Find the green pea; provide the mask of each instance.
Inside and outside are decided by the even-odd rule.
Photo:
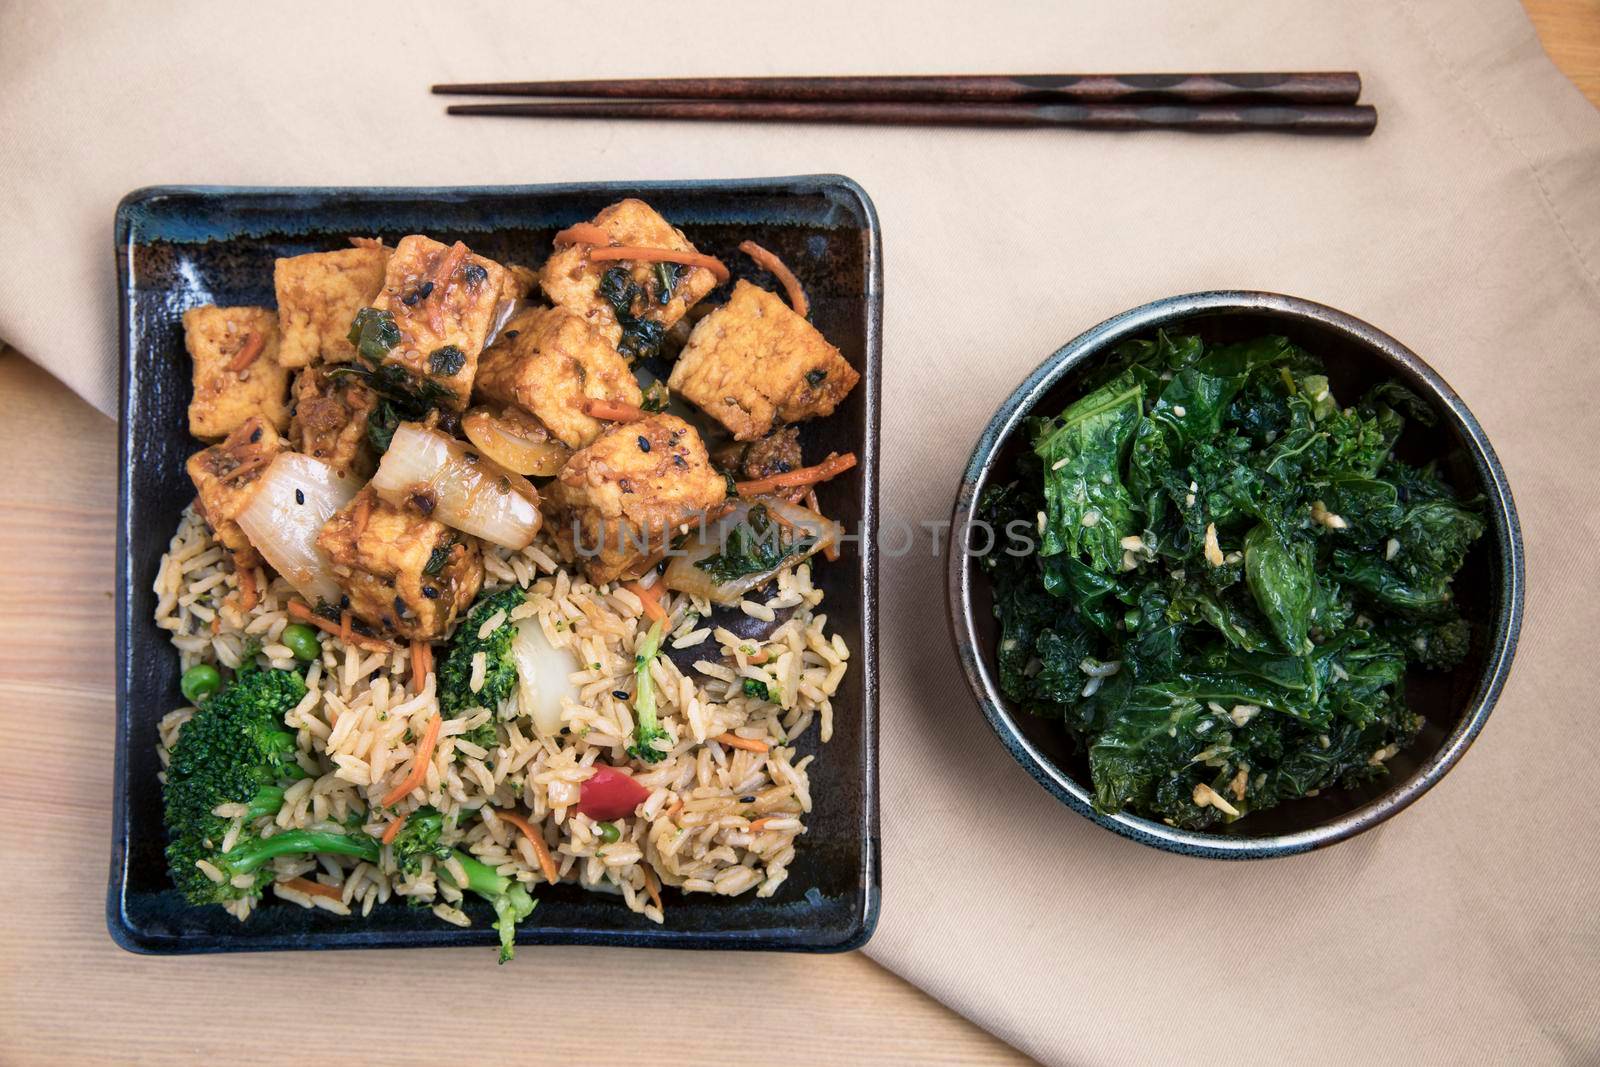
[[[180,688],[185,698],[194,704],[198,704],[221,687],[221,676],[216,668],[208,664],[198,664],[184,672],[180,680]]]
[[[292,624],[285,627],[280,637],[281,643],[288,647],[296,659],[309,662],[319,658],[321,650],[320,643],[315,631],[311,627],[300,624]]]
[[[597,826],[601,837],[605,843],[613,843],[619,840],[621,835],[619,827],[614,822],[601,822]]]

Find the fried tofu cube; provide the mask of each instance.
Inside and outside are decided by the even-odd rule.
[[[482,353],[475,386],[480,396],[517,407],[537,417],[551,434],[569,447],[580,448],[595,440],[605,425],[581,410],[586,399],[641,404],[643,397],[628,364],[606,338],[581,317],[563,308],[531,308],[518,313],[508,324],[499,341]]]
[[[377,407],[377,395],[358,379],[345,374],[330,374],[323,365],[313,365],[299,371],[294,384],[294,409],[288,436],[297,450],[322,460],[339,472],[363,479],[370,477],[375,467],[375,456],[367,434],[369,416]]]
[[[317,544],[327,554],[354,616],[406,639],[431,641],[442,638],[480,589],[484,572],[479,542],[411,509],[386,504],[369,484],[329,520],[318,535]]]
[[[533,269],[525,266],[507,264],[505,268],[508,274],[508,286],[506,295],[508,299],[520,300],[526,299],[538,283],[538,273]]]
[[[357,247],[276,259],[274,276],[280,331],[278,360],[283,367],[301,368],[319,360],[327,362],[347,362],[355,358],[355,348],[347,338],[353,319],[359,309],[372,303],[381,289],[390,250],[373,242]]]
[[[766,435],[775,425],[828,416],[859,381],[859,375],[832,344],[778,296],[741,280],[727,303],[697,323],[670,376],[669,387],[725,426],[738,441],[753,441]]]
[[[714,274],[703,267],[670,267],[675,276],[668,301],[661,302],[661,285],[655,263],[609,262],[590,263],[587,245],[575,244],[557,248],[540,272],[540,285],[553,303],[585,318],[615,345],[631,349],[612,301],[602,289],[602,281],[609,270],[621,268],[626,274],[634,291],[629,313],[669,329],[718,283]],[[607,233],[613,244],[694,252],[697,248],[676,228],[642,200],[626,199],[603,209],[591,222]]]
[[[288,372],[277,360],[278,342],[277,313],[262,307],[220,307],[208,305],[189,309],[182,315],[186,347],[193,363],[193,397],[188,409],[190,432],[201,439],[225,438],[257,414],[278,431],[286,429],[289,415],[286,398]]]
[[[402,238],[388,262],[383,287],[372,306],[391,315],[399,336],[383,362],[403,367],[416,382],[416,393],[425,400],[436,400],[457,411],[468,405],[480,354],[499,316],[502,301],[510,300],[517,284],[501,265],[471,253],[464,244],[445,245],[419,234]]]
[[[557,542],[568,558],[579,558],[589,578],[597,584],[640,576],[665,551],[682,524],[694,524],[726,499],[726,480],[710,464],[703,441],[694,428],[674,415],[658,414],[633,423],[615,425],[571,458],[546,491],[545,499]]]
[[[283,441],[271,425],[259,416],[252,416],[225,440],[193,454],[187,462],[186,469],[197,491],[197,508],[211,527],[217,540],[233,554],[236,567],[255,567],[261,559],[236,522],[237,517],[249,503],[259,488],[258,483],[273,459],[284,450]]]

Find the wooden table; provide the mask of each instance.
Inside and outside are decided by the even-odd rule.
[[[112,771],[114,516],[117,460],[114,425],[13,352],[0,355],[0,603],[0,858],[0,1063],[275,1062],[292,1053],[277,1027],[245,1023],[256,1014],[292,1016],[297,1054],[354,1062],[350,1048],[384,1049],[383,1060],[410,1063],[519,1056],[533,1062],[600,1061],[593,1051],[615,1018],[625,1032],[635,1003],[663,995],[675,1005],[674,1060],[724,1062],[753,1007],[789,1014],[793,1046],[763,1046],[740,1058],[764,1063],[1021,1063],[1024,1058],[860,954],[824,957],[528,947],[511,967],[497,970],[481,948],[410,953],[277,954],[167,959],[131,956],[110,943],[103,919]],[[1561,68],[1600,106],[1600,0],[1525,0],[1542,38]],[[447,1025],[435,1026],[395,992],[414,980],[474,1014],[503,1008],[510,1023],[467,1034]],[[473,997],[492,990],[494,1006],[472,1007]]]

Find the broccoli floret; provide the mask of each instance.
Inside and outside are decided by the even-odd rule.
[[[1437,670],[1449,670],[1460,664],[1469,653],[1471,644],[1471,626],[1465,619],[1457,617],[1437,625],[1417,627],[1407,644],[1409,658],[1427,668]]]
[[[670,748],[671,736],[659,725],[654,688],[649,672],[651,663],[659,652],[663,634],[663,623],[658,619],[651,627],[635,658],[636,691],[635,696],[635,743],[629,746],[628,751],[631,756],[647,763],[656,763],[668,755],[664,749],[656,747],[655,741],[665,741]]]
[[[392,843],[393,856],[398,867],[403,874],[414,877],[421,871],[423,859],[429,856],[442,860],[450,854],[451,848],[440,843],[443,826],[443,816],[438,810],[430,806],[423,806],[411,813]]]
[[[524,602],[525,592],[519,587],[513,586],[497,592],[480,596],[457,630],[439,672],[438,696],[441,709],[448,717],[474,707],[495,708],[512,693],[517,681],[517,673],[510,651],[517,625],[509,619],[511,611]],[[478,651],[486,655],[486,669],[482,686],[476,693],[470,687],[473,658]],[[482,640],[477,636],[484,623],[496,613],[505,611],[506,620]]]
[[[430,856],[441,862],[438,873],[454,882],[442,861],[453,856],[465,872],[468,884],[461,887],[477,894],[489,902],[496,913],[495,925],[501,940],[499,962],[504,963],[513,958],[515,926],[535,909],[536,902],[520,884],[464,852],[441,843],[444,816],[436,809],[426,805],[412,813],[393,843],[395,861],[404,874],[414,875],[420,872],[423,859]]]
[[[275,856],[302,853],[337,853],[377,860],[378,844],[366,836],[295,830],[264,839],[244,831],[226,854],[219,850],[231,822],[213,813],[220,804],[247,804],[246,822],[278,811],[284,796],[283,781],[306,777],[295,759],[295,736],[283,726],[283,715],[297,704],[307,691],[303,681],[295,672],[243,667],[232,683],[209,699],[183,727],[171,753],[164,792],[168,866],[175,885],[192,904],[207,904],[258,896],[273,876],[264,864]],[[223,874],[222,882],[214,882],[197,864],[203,859]],[[237,875],[254,875],[245,885],[232,884]]]

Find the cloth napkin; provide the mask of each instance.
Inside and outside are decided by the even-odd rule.
[[[947,519],[960,468],[986,418],[1024,373],[1065,340],[1112,313],[1163,295],[1216,287],[1266,288],[1314,298],[1368,319],[1420,352],[1461,392],[1500,451],[1521,512],[1529,559],[1527,617],[1513,678],[1475,749],[1429,796],[1384,827],[1315,855],[1232,865],[1167,855],[1112,836],[1060,807],[1005,755],[967,694],[945,635],[942,566],[930,543],[883,563],[883,916],[869,955],[1044,1062],[1594,1062],[1600,1055],[1600,925],[1594,909],[1600,862],[1600,740],[1590,674],[1600,617],[1600,512],[1600,118],[1546,61],[1516,0],[971,4],[950,0],[893,5],[824,0],[786,9],[680,1],[669,6],[452,0],[451,4],[11,5],[0,42],[1,335],[106,412],[115,411],[112,211],[120,195],[145,183],[454,184],[846,172],[876,197],[887,245],[883,509],[908,524]],[[428,83],[492,78],[915,71],[1230,70],[1360,69],[1382,122],[1371,140],[1155,134],[447,120]]]

